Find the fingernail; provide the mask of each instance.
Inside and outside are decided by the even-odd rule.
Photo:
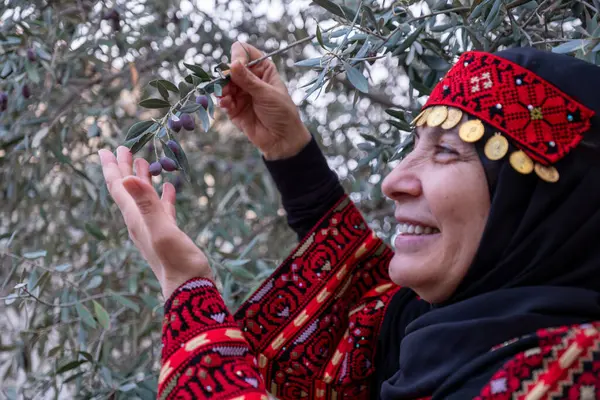
[[[243,69],[245,68],[243,64],[240,60],[235,60],[231,67],[232,68],[236,68]]]
[[[102,149],[98,151],[98,153],[100,160],[101,164],[104,164],[105,156],[106,158],[106,153],[108,153],[108,151],[104,149]]]
[[[121,152],[121,153],[125,152],[129,152],[129,148],[125,146],[122,145],[117,148],[117,152]]]

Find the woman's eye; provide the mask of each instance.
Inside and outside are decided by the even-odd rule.
[[[436,153],[439,154],[443,154],[458,155],[458,152],[456,151],[452,148],[447,146],[441,145],[437,145],[436,148]]]

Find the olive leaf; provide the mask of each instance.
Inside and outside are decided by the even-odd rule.
[[[104,307],[99,303],[97,301],[93,301],[95,315],[100,325],[105,329],[109,329],[110,327],[110,317],[108,313]]]
[[[147,130],[151,129],[153,127],[158,127],[158,124],[157,124],[152,121],[140,121],[135,123],[130,127],[128,131],[125,139],[128,140],[136,137]]]
[[[127,140],[123,145],[129,148],[132,154],[136,154],[140,150],[154,137],[155,133],[151,131],[147,131],[134,138]]]
[[[188,69],[192,71],[193,73],[204,81],[212,79],[210,75],[203,70],[201,66],[184,63],[184,66]]]
[[[151,99],[146,99],[141,101],[139,104],[141,107],[154,109],[165,108],[166,108],[171,106],[169,102],[165,100],[161,99],[153,98],[149,98]]]
[[[350,82],[355,88],[364,93],[368,93],[369,88],[367,78],[357,69],[345,61],[343,64],[347,75],[347,77]]]
[[[184,82],[180,82],[178,87],[180,96],[181,99],[185,98],[187,95],[192,89],[191,87]]]
[[[210,120],[207,111],[202,107],[201,106],[198,110],[198,114],[202,124],[202,128],[204,132],[208,131],[210,127]]]
[[[154,87],[159,87],[157,86],[161,85],[166,89],[172,92],[177,93],[178,93],[178,89],[176,85],[169,81],[162,79],[159,79],[151,81],[148,84]]]
[[[91,328],[95,329],[96,327],[96,322],[93,317],[90,311],[88,310],[86,306],[81,303],[77,303],[75,306],[77,313],[83,322]]]

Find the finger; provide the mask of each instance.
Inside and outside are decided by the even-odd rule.
[[[145,159],[139,158],[134,161],[136,176],[143,180],[149,184],[151,184],[151,176],[149,170],[149,164]]]
[[[232,63],[237,60],[241,61],[244,65],[251,61],[263,57],[264,53],[255,47],[249,44],[238,41],[232,45],[231,52],[231,61]]]
[[[121,181],[125,189],[133,199],[146,225],[151,236],[161,231],[161,229],[166,228],[165,224],[168,220],[168,217],[165,213],[163,205],[153,187],[148,183],[138,177],[133,176],[129,176]]]
[[[132,165],[133,161],[133,157],[131,153],[127,147],[123,146],[119,146],[117,149],[117,160],[119,168],[121,172],[122,178],[133,174],[133,167]]]
[[[197,248],[194,248],[194,243],[180,230],[174,222],[174,219],[165,212],[164,203],[159,199],[158,195],[152,186],[137,177],[129,176],[122,180],[123,185],[135,202],[140,212],[148,233],[152,248],[167,270],[176,266],[185,266],[186,262],[181,258],[192,250],[197,253]],[[164,187],[166,194],[167,205],[172,196],[171,191],[175,189],[169,184]]]
[[[121,172],[118,166],[117,160],[112,152],[103,149],[98,152],[100,159],[102,167],[103,174],[108,187],[109,191],[113,183],[117,180],[122,178]]]
[[[263,96],[269,91],[270,87],[267,83],[262,81],[259,77],[252,72],[238,60],[233,63],[231,67],[231,80],[244,91],[251,95],[252,97]]]
[[[136,207],[131,197],[125,190],[122,184],[121,172],[116,159],[112,152],[105,150],[100,150],[99,154],[101,161],[103,173],[109,192],[124,216],[129,213],[132,207]]]
[[[229,83],[222,88],[222,94],[221,96],[217,96],[217,98],[221,98],[227,96],[231,96],[235,97],[240,91],[240,88],[234,83],[230,81]]]
[[[228,116],[235,125],[239,127],[236,120],[239,117],[243,114],[248,116],[253,115],[252,103],[253,101],[251,96],[247,93],[243,93],[236,98],[232,98],[228,100],[224,100],[220,103],[220,107],[225,110]]]
[[[167,182],[163,186],[163,191],[162,195],[161,200],[164,209],[167,214],[175,220],[176,214],[175,204],[176,198],[176,191],[173,185]]]
[[[223,96],[219,101],[219,107],[227,109],[233,109],[235,106],[235,100],[231,97],[233,96]]]

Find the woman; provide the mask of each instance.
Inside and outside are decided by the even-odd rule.
[[[600,158],[598,152],[600,74],[596,66],[565,56],[528,49],[512,49],[493,54],[467,51],[436,87],[415,124],[415,148],[382,182],[383,193],[395,202],[398,228],[393,251],[374,235],[342,190],[304,126],[272,63],[266,61],[249,71],[245,52],[238,43],[233,48],[232,83],[224,90],[221,105],[264,155],[268,167],[279,188],[293,229],[303,238],[299,246],[232,317],[212,282],[210,268],[202,252],[174,225],[173,188],[165,183],[162,201],[151,187],[147,162],[136,159],[136,176],[132,176],[131,155],[125,148],[118,149],[116,160],[107,150],[100,153],[107,184],[123,214],[131,236],[157,275],[166,298],[163,337],[163,364],[159,380],[160,398],[267,399],[267,392],[281,399],[443,399],[600,399],[600,248],[595,244],[600,236]],[[251,47],[250,58],[257,58],[262,54]]]

